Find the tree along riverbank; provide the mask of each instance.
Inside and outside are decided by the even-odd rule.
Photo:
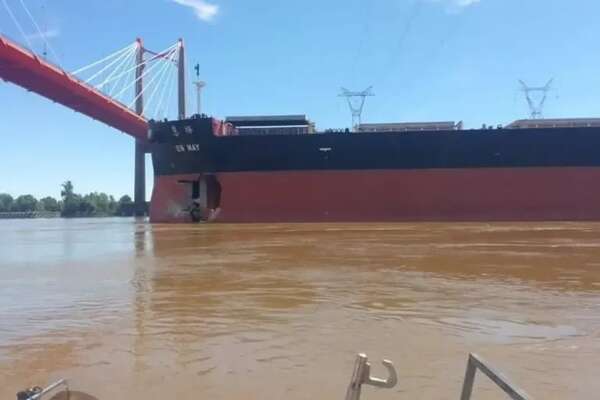
[[[54,218],[58,217],[73,218],[122,216],[126,217],[134,215],[134,203],[128,195],[124,195],[118,201],[112,196],[104,193],[94,192],[84,195],[75,193],[72,181],[67,181],[61,185],[61,199],[56,199],[49,196],[38,200],[32,195],[21,195],[15,198],[5,193],[0,193],[0,219],[15,218]]]

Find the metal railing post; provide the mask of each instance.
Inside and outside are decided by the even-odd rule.
[[[525,392],[510,382],[508,378],[488,365],[482,358],[477,355],[472,353],[469,357],[462,390],[461,400],[470,400],[472,393],[476,371],[479,370],[483,373],[507,394],[512,400],[533,400]]]
[[[375,378],[370,375],[370,368],[371,366],[366,355],[361,353],[357,356],[350,384],[347,390],[345,400],[360,400],[362,385],[364,384],[380,388],[392,388],[398,383],[397,374],[392,362],[388,360],[383,360],[382,363],[388,372],[388,378],[386,379]]]
[[[461,396],[461,400],[470,400],[472,393],[474,382],[476,372],[476,368],[472,360],[472,356],[470,354],[469,356],[463,384]]]

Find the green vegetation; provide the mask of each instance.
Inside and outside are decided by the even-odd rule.
[[[113,196],[102,193],[95,192],[85,195],[77,194],[71,181],[67,181],[62,184],[61,199],[58,200],[52,197],[45,197],[39,200],[31,195],[23,195],[19,196],[15,199],[11,195],[4,193],[0,193],[0,213],[13,212],[30,212],[37,211],[60,212],[61,217],[93,217],[116,216],[132,216],[134,212],[133,202],[131,198],[126,195],[121,197],[117,202]]]
[[[39,200],[38,207],[39,209],[43,209],[45,211],[53,212],[57,212],[61,211],[61,203],[55,199],[51,197],[46,197]]]
[[[37,210],[38,203],[36,198],[31,195],[21,195],[14,201],[13,206],[14,211],[21,211],[19,212],[32,211]]]
[[[13,197],[11,195],[4,193],[0,193],[0,212],[8,212],[12,210],[12,208],[14,201]]]

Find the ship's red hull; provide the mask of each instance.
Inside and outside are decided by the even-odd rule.
[[[547,167],[543,168],[487,168],[465,169],[325,171],[238,172],[215,174],[222,187],[220,209],[215,222],[309,222],[336,221],[340,222],[439,221],[600,220],[600,167]],[[199,175],[174,175],[156,177],[151,207],[151,221],[156,222],[181,222],[192,221],[187,211],[192,199],[190,185],[181,182],[198,179]]]

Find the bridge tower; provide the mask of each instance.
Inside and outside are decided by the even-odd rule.
[[[146,173],[145,162],[145,155],[147,152],[147,146],[139,139],[135,139],[135,152],[134,175],[134,194],[135,216],[144,216],[146,213],[146,186],[145,177]],[[139,116],[143,115],[144,110],[143,87],[143,73],[145,68],[144,57],[144,49],[142,39],[137,38],[136,63],[137,67],[135,71],[135,94],[136,98],[135,105],[135,111]]]
[[[136,39],[135,45],[130,45],[102,59],[69,73],[50,63],[0,34],[0,79],[13,83],[106,124],[135,138],[134,185],[135,215],[142,216],[147,213],[145,190],[145,154],[149,152],[147,111],[155,94],[160,93],[159,102],[154,104],[154,117],[160,117],[160,106],[167,92],[169,100],[171,91],[157,92],[159,86],[168,77],[166,64],[156,71],[157,63],[149,64],[160,59],[178,67],[178,118],[186,118],[185,52],[183,40],[158,53],[145,49],[141,39]],[[135,99],[129,104],[121,96],[128,96],[133,88]],[[126,77],[132,71],[136,81],[128,83]],[[144,91],[152,87],[149,96],[144,96]],[[155,70],[154,76],[146,79],[151,70]],[[161,111],[165,117],[169,106]],[[86,80],[81,74],[85,71],[88,76]],[[134,61],[135,65],[131,66],[130,61]],[[89,69],[97,67],[95,72]],[[146,53],[153,55],[146,58]]]
[[[184,43],[183,39],[179,39],[179,45],[178,68],[178,106],[179,114],[178,112],[179,119],[186,119],[186,82],[185,78],[186,74],[185,65],[185,52]]]
[[[135,216],[143,216],[147,213],[146,200],[146,178],[145,155],[149,152],[148,145],[140,139],[136,139],[135,146],[134,181],[134,194]],[[144,112],[144,98],[143,94],[144,90],[143,79],[146,64],[144,56],[146,52],[151,52],[156,58],[162,55],[147,50],[144,48],[142,39],[138,38],[136,41],[137,45],[136,55],[135,86],[135,112],[141,116]],[[177,63],[178,73],[178,119],[186,119],[186,107],[185,52],[183,39],[179,39],[178,45],[179,51]]]

